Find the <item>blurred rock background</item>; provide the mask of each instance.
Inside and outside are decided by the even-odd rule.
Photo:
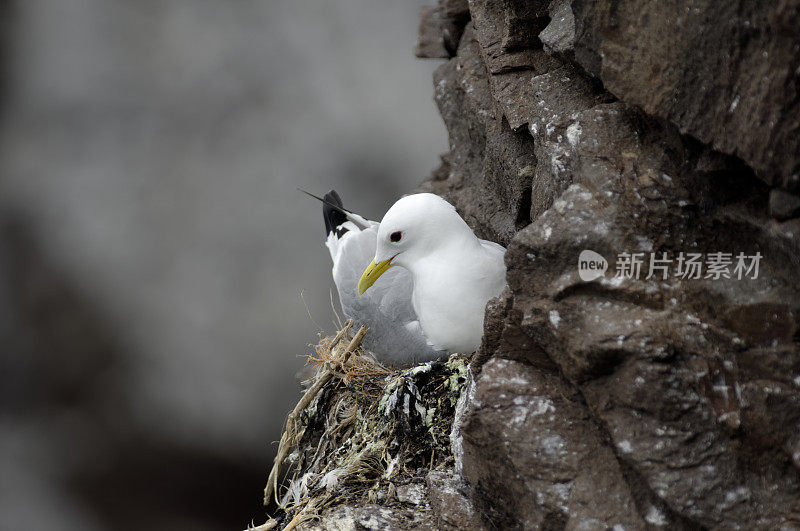
[[[213,2],[205,0],[4,0],[2,10],[0,112],[0,529],[233,529],[246,527],[243,514],[262,521],[261,493],[284,415],[299,394],[295,376],[319,329],[332,330],[330,269],[319,206],[295,190],[297,185],[319,193],[335,187],[351,207],[378,219],[398,195],[414,187],[437,163],[437,154],[447,149],[446,135],[432,101],[431,74],[436,65],[413,59],[412,48],[420,2],[381,0],[277,0]]]

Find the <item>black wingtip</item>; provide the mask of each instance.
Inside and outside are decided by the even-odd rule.
[[[339,238],[348,230],[340,226],[348,220],[343,212],[344,208],[341,199],[335,190],[331,190],[323,196],[323,213],[327,236],[334,231]]]
[[[348,220],[348,211],[344,209],[343,204],[337,192],[334,190],[329,191],[324,197],[320,197],[298,187],[297,190],[323,203],[323,213],[327,235],[334,232],[340,237],[348,230],[340,226]]]

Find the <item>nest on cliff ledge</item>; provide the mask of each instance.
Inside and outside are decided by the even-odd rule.
[[[316,356],[309,356],[309,362],[318,365],[316,373],[305,383],[307,391],[288,418],[265,493],[265,504],[269,505],[274,497],[278,507],[273,519],[255,529],[269,529],[280,526],[290,529],[302,522],[315,518],[323,509],[344,503],[353,504],[364,502],[390,505],[393,501],[395,486],[422,478],[431,468],[452,468],[453,460],[450,439],[457,402],[467,380],[468,360],[456,354],[445,361],[428,362],[405,370],[389,369],[380,364],[359,346],[368,329],[362,328],[350,339],[351,321],[335,337],[322,339],[315,347]],[[280,478],[285,477],[285,487],[279,488]]]

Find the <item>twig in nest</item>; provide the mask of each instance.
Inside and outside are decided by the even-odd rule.
[[[357,357],[352,359],[350,365],[347,369],[342,379],[346,386],[348,384],[355,378],[374,377],[383,376],[391,373],[392,372],[381,365],[363,357]]]
[[[271,519],[265,523],[255,527],[248,527],[246,531],[270,531],[278,526],[278,520]]]
[[[291,531],[294,529],[304,521],[309,519],[309,513],[312,513],[316,508],[314,501],[310,501],[303,509],[297,512],[290,522],[286,526],[283,531]]]
[[[334,372],[330,366],[334,364],[343,370],[345,364],[353,353],[359,346],[368,329],[362,326],[350,342],[348,346],[339,359],[331,358],[332,364],[326,363],[316,377],[314,383],[306,392],[292,411],[287,417],[286,428],[281,438],[278,450],[265,490],[264,504],[269,505],[270,499],[274,497],[276,503],[281,504],[277,498],[278,482],[281,466],[283,462],[289,454],[291,447],[297,443],[298,433],[297,421],[303,411],[308,407],[324,386],[334,376]],[[353,320],[348,320],[343,329],[338,332],[328,348],[330,354],[336,346],[347,333],[353,324]]]

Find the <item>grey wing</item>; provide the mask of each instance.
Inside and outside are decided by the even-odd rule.
[[[479,240],[487,255],[491,257],[495,267],[490,269],[489,278],[492,278],[491,287],[491,292],[499,295],[506,286],[506,270],[504,257],[507,250],[502,246],[494,242],[486,240]]]
[[[390,363],[408,364],[436,359],[443,356],[444,352],[433,347],[422,333],[411,301],[413,282],[409,271],[399,267],[393,267],[386,271],[363,296],[358,296],[357,285],[360,277],[375,255],[378,223],[372,222],[370,226],[363,230],[351,228],[338,239],[334,234],[329,236],[327,244],[334,262],[333,275],[344,314],[358,325],[366,325],[371,329],[364,340],[364,346],[382,360]]]
[[[494,254],[498,254],[502,256],[506,253],[506,248],[499,244],[488,240],[482,240],[481,238],[480,242],[483,248],[488,251]]]

